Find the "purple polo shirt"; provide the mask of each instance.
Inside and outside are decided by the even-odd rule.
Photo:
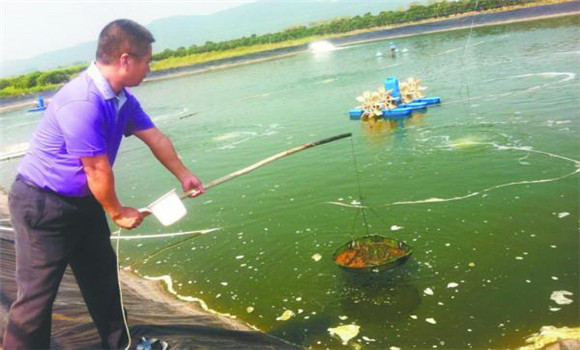
[[[80,157],[107,154],[112,167],[117,155],[123,135],[128,136],[137,131],[154,127],[153,122],[141,107],[137,99],[126,88],[116,97],[94,63],[89,68],[59,90],[52,99],[30,142],[30,146],[18,169],[20,174],[40,188],[51,190],[61,195],[79,197],[89,195],[90,191]]]

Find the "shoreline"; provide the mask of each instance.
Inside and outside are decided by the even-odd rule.
[[[548,4],[536,6],[509,8],[505,10],[493,10],[432,19],[396,26],[370,29],[347,33],[323,39],[338,47],[380,41],[466,29],[525,22],[530,21],[569,16],[580,15],[580,0],[571,0],[552,4]],[[308,51],[308,44],[303,44],[227,58],[151,72],[143,83],[176,78],[218,70],[229,69],[241,66],[294,56]],[[34,103],[32,96],[0,99],[0,112],[30,106]],[[41,93],[48,96],[47,100],[54,95],[57,91],[48,91]]]

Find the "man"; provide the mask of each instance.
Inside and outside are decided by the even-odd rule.
[[[9,195],[12,222],[15,230],[17,298],[11,307],[3,345],[3,349],[47,349],[50,345],[51,316],[52,306],[66,266],[70,264],[90,313],[99,333],[104,348],[125,348],[130,341],[123,319],[117,278],[116,257],[110,241],[110,234],[105,211],[120,228],[133,229],[144,219],[137,209],[123,206],[116,195],[112,168],[123,136],[135,135],[149,147],[156,157],[181,183],[184,191],[196,190],[198,195],[204,192],[201,182],[180,161],[170,140],[156,128],[135,97],[125,88],[139,85],[150,70],[153,36],[148,30],[133,21],[123,19],[111,22],[100,33],[96,59],[89,68],[62,88],[53,98],[31,141],[30,148],[18,169],[19,173]]]

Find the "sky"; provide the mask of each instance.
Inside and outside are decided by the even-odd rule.
[[[207,15],[250,2],[256,0],[213,0],[209,1],[183,0],[152,1],[142,0],[126,1],[104,0],[99,1],[89,0],[34,0],[0,0],[0,62],[29,58],[43,53],[73,46],[82,43],[96,40],[101,29],[112,20],[120,18],[129,18],[145,25],[157,19],[177,15]]]

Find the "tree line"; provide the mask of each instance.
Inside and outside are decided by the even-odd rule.
[[[309,26],[296,26],[280,32],[260,35],[253,34],[252,36],[215,43],[208,40],[203,46],[193,45],[188,48],[180,47],[174,50],[168,49],[154,55],[153,59],[157,61],[173,57],[178,57],[215,51],[225,51],[244,46],[249,46],[276,43],[313,36],[348,33],[352,31],[399,24],[437,18],[457,14],[494,9],[507,6],[529,4],[538,0],[461,0],[459,1],[446,1],[434,2],[428,5],[412,4],[407,10],[395,11],[383,11],[376,15],[369,13],[359,16],[337,19],[324,24]]]
[[[43,91],[54,90],[63,85],[75,76],[80,72],[88,67],[88,65],[78,65],[65,68],[51,70],[42,72],[38,71],[9,78],[0,79],[0,97],[20,96],[32,93]]]
[[[391,11],[383,11],[376,15],[369,13],[352,17],[339,18],[325,23],[306,26],[296,26],[279,32],[260,35],[253,34],[247,37],[219,42],[208,41],[202,45],[193,45],[189,47],[180,47],[174,50],[168,49],[153,55],[153,60],[160,61],[171,58],[213,52],[226,51],[241,47],[276,43],[315,36],[321,36],[346,33],[358,30],[381,27],[444,17],[476,11],[490,10],[508,6],[531,4],[539,0],[467,0],[441,1],[431,0],[430,4],[424,5],[413,3],[407,10]],[[18,96],[46,90],[53,90],[61,86],[87,67],[85,65],[71,67],[41,72],[36,72],[9,78],[0,79],[0,97]]]

